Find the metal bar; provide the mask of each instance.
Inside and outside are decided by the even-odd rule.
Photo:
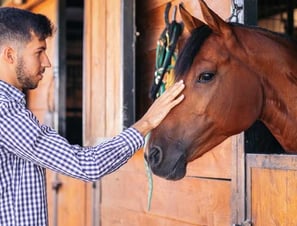
[[[58,130],[59,134],[65,137],[66,135],[66,78],[67,74],[66,65],[66,19],[65,17],[66,5],[65,1],[59,1],[59,6],[58,13],[59,11],[58,20],[59,28],[58,33],[59,45],[58,43],[59,48],[58,51],[59,67],[58,71],[59,76],[58,81],[59,79],[59,94],[58,113],[59,119]]]
[[[244,134],[243,132],[239,134],[232,137],[232,157],[231,184],[232,192],[231,205],[232,219],[232,223],[239,223],[243,221],[246,217],[245,196],[245,161],[244,138]]]
[[[258,13],[257,0],[244,0],[244,24],[251,25],[257,25],[258,17]]]
[[[122,69],[123,77],[122,75],[123,81],[123,123],[124,127],[129,127],[135,122],[136,118],[136,114],[135,91],[136,87],[135,86],[136,81],[135,80],[135,47],[136,37],[135,14],[135,0],[122,0],[122,32],[121,30],[122,37]]]
[[[294,34],[294,7],[293,0],[287,0],[287,17],[286,32],[288,35],[293,36]]]

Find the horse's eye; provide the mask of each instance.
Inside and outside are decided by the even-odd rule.
[[[198,78],[197,82],[202,83],[206,83],[212,80],[215,74],[213,73],[208,72],[205,72],[201,73],[198,77]]]

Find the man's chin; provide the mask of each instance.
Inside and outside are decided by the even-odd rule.
[[[37,83],[23,86],[23,90],[32,90],[37,88],[38,86],[38,81]]]

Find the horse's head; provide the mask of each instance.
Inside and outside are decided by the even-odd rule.
[[[204,2],[200,0],[201,8],[205,23],[192,16],[180,5],[180,11],[183,21],[191,34],[181,51],[175,67],[176,80],[184,79],[186,87],[184,91],[185,99],[181,104],[174,108],[161,124],[155,129],[151,133],[146,152],[146,159],[154,174],[173,180],[180,179],[185,176],[187,163],[199,157],[227,138],[248,128],[257,118],[261,112],[262,100],[262,91],[260,82],[254,72],[242,62],[240,56],[246,54],[237,38],[234,25],[227,23],[211,10]]]

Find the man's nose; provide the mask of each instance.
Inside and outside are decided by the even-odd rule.
[[[51,63],[47,55],[48,54],[44,54],[44,56],[42,60],[42,65],[44,68],[51,67]]]

